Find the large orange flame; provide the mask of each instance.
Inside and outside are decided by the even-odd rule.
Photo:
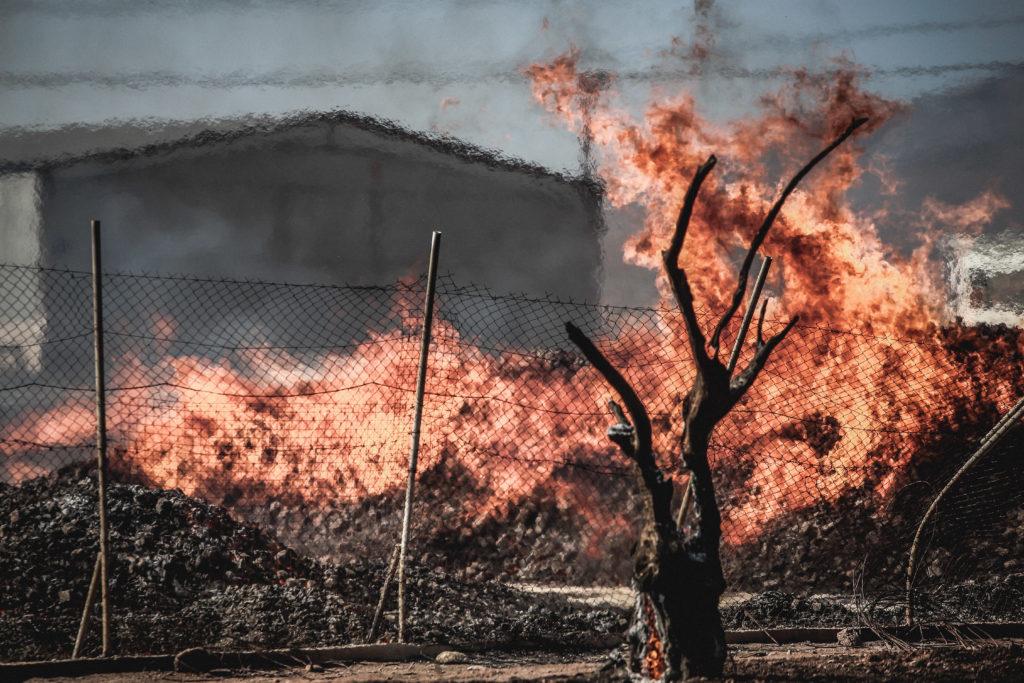
[[[914,253],[904,259],[880,240],[873,215],[859,214],[846,197],[861,177],[863,148],[855,140],[838,149],[788,201],[761,251],[777,262],[768,287],[776,298],[773,315],[781,319],[798,313],[807,324],[876,335],[869,343],[849,334],[820,337],[810,349],[799,332],[777,351],[765,373],[788,375],[788,381],[761,379],[743,405],[719,427],[720,466],[743,457],[743,490],[733,497],[724,522],[726,542],[750,541],[766,523],[786,511],[837,498],[851,488],[875,480],[879,496],[889,494],[919,451],[916,436],[942,425],[957,426],[964,404],[986,380],[992,404],[1005,411],[1020,392],[1020,368],[1001,379],[998,369],[970,365],[957,362],[948,351],[944,288],[934,256],[934,231],[925,231]],[[723,309],[735,288],[738,260],[789,176],[857,117],[870,119],[859,135],[874,131],[904,105],[864,91],[862,70],[848,58],[837,59],[824,73],[795,68],[783,89],[761,97],[761,114],[719,125],[701,116],[694,98],[685,92],[649,105],[641,121],[615,105],[614,76],[601,72],[602,90],[594,89],[594,75],[581,67],[579,51],[572,49],[548,62],[526,68],[536,101],[595,146],[600,155],[597,167],[613,206],[638,203],[645,209],[644,227],[626,242],[625,259],[658,270],[690,175],[712,152],[726,167],[704,184],[689,229],[682,259],[698,300],[712,311]],[[922,219],[977,233],[1007,201],[991,191],[969,203],[952,207],[930,198],[922,208]],[[660,386],[664,396],[689,385],[692,373],[671,387]],[[675,355],[673,349],[647,348],[641,357]],[[666,282],[658,280],[665,307],[673,305]],[[897,184],[880,165],[883,184],[895,193]],[[637,386],[658,386],[658,378],[633,379]],[[681,346],[685,333],[671,325],[675,345]],[[730,451],[729,443],[751,449],[742,457]],[[828,404],[828,415],[815,408]]]

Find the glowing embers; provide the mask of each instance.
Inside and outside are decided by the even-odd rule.
[[[643,674],[650,680],[658,681],[663,677],[666,668],[656,613],[650,602],[650,596],[646,593],[641,593],[647,634],[647,638],[645,647],[644,666]]]

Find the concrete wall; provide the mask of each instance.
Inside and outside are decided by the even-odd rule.
[[[951,293],[950,312],[967,324],[1002,324],[1019,327],[1024,325],[1024,237],[1007,233],[1000,235],[968,238],[964,237],[950,240],[949,282]]]
[[[42,284],[38,272],[13,268],[4,270],[0,282],[0,360],[0,373],[6,377],[14,374],[38,372],[42,361],[42,346],[45,324]],[[41,247],[40,179],[35,172],[0,175],[0,262],[15,265],[36,265],[40,259]]]

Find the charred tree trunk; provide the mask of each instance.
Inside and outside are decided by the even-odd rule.
[[[748,366],[735,375],[717,358],[721,335],[741,304],[754,257],[784,203],[803,177],[867,120],[858,119],[793,177],[769,212],[754,237],[739,272],[738,282],[729,306],[707,342],[697,320],[692,292],[678,260],[699,189],[717,161],[713,155],[697,169],[686,193],[671,242],[662,254],[664,268],[684,321],[696,371],[695,382],[683,402],[684,426],[680,446],[683,462],[690,471],[694,497],[694,531],[685,538],[671,511],[674,486],[658,468],[652,448],[651,421],[644,405],[630,385],[581,330],[567,322],[568,335],[620,397],[627,412],[614,402],[609,405],[618,422],[610,427],[607,435],[631,459],[643,501],[643,519],[633,555],[632,583],[635,595],[635,606],[628,637],[630,670],[647,680],[677,680],[697,676],[719,676],[727,653],[718,602],[725,586],[720,557],[721,520],[707,452],[715,425],[743,398],[776,347],[797,322],[796,316],[778,333],[767,340],[762,337],[765,307],[761,306],[754,354]]]

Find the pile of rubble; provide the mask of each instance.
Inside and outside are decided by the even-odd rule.
[[[496,492],[461,464],[442,461],[419,478],[412,528],[417,563],[471,581],[497,580],[589,586],[596,584],[619,585],[629,584],[631,547],[636,537],[632,520],[639,518],[639,497],[634,494],[632,476],[592,475],[566,466],[521,499],[498,506],[492,504]],[[331,502],[319,507],[297,502],[270,501],[266,506],[233,509],[236,517],[254,521],[280,539],[314,557],[337,559],[358,556],[387,558],[391,549],[382,539],[398,539],[404,502],[404,487],[349,503]],[[595,511],[607,514],[595,519]]]
[[[758,630],[771,627],[840,627],[861,625],[856,606],[846,604],[842,598],[835,596],[822,596],[805,597],[774,591],[768,591],[737,602],[726,601],[720,609],[725,629],[749,629]]]
[[[167,653],[195,646],[222,648],[276,648],[361,642],[368,631],[387,567],[384,559],[356,559],[339,565],[303,558],[255,526],[235,522],[224,509],[184,496],[181,492],[155,490],[136,485],[113,484],[108,491],[112,564],[111,589],[115,648],[120,653]],[[98,512],[95,472],[83,467],[74,467],[15,486],[0,484],[0,610],[0,660],[67,657],[72,648],[97,553]],[[551,596],[538,597],[495,583],[466,584],[450,574],[414,563],[408,573],[411,642],[532,641],[571,642],[596,634],[621,632],[627,624],[625,612],[605,607],[588,609]],[[94,627],[84,654],[96,654],[100,642]],[[395,637],[392,617],[381,636],[386,640]]]

